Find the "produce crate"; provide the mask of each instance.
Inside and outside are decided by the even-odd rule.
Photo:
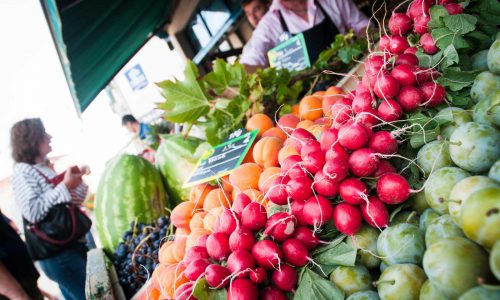
[[[117,277],[116,271],[111,261],[102,249],[96,248],[98,249],[93,249],[87,252],[86,283],[86,299],[122,300],[126,299]]]

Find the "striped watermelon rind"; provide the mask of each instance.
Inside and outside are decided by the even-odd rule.
[[[130,228],[130,223],[136,219],[140,222],[145,223],[150,223],[159,217],[166,214],[166,209],[167,199],[160,173],[151,163],[141,157],[133,155],[124,154],[114,158],[107,164],[106,169],[100,179],[95,198],[95,211],[98,233],[104,249],[112,252],[122,240],[123,233]]]

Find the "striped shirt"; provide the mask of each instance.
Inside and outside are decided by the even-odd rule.
[[[12,181],[16,205],[19,208],[24,219],[31,223],[37,223],[44,219],[47,215],[51,207],[59,204],[68,203],[73,203],[80,206],[87,194],[88,190],[88,186],[83,183],[73,190],[69,190],[64,183],[60,183],[55,187],[46,180],[39,172],[43,173],[48,178],[52,178],[57,175],[54,171],[44,164],[31,165],[26,163],[16,163],[13,168]]]

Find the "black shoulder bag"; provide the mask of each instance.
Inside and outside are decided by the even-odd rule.
[[[69,203],[65,204],[59,204],[51,207],[46,217],[40,222],[33,224],[23,218],[23,222],[26,241],[28,252],[34,261],[51,257],[69,248],[80,240],[90,229],[92,222],[76,205]],[[43,176],[48,183],[55,187],[57,179],[51,180],[40,171],[35,168],[36,171]]]

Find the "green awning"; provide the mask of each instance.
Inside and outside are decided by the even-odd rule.
[[[76,107],[79,113],[83,112],[98,94],[130,59],[154,34],[160,30],[167,21],[175,1],[167,0],[41,0],[65,73]]]

